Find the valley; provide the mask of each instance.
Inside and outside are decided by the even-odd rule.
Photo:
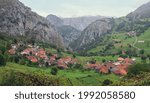
[[[17,0],[2,0],[0,6],[0,85],[3,86],[123,86],[139,86],[143,85],[145,86],[150,85],[150,16],[150,2],[143,5],[125,16],[116,18],[115,17],[95,16],[89,16],[64,18],[51,14],[45,18],[32,11],[30,8],[25,6],[24,4]]]

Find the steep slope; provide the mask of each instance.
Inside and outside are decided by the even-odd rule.
[[[81,33],[82,32],[72,27],[67,25],[62,25],[64,26],[58,27],[58,31],[63,38],[65,45],[68,47],[70,44],[71,43],[79,37]]]
[[[149,2],[145,4],[136,9],[133,13],[132,11],[131,13],[127,15],[127,18],[129,18],[133,20],[146,18],[150,18],[150,2]]]
[[[23,5],[20,1],[16,0],[0,0],[0,32],[4,32],[9,34],[13,36],[23,35],[24,36],[31,36],[35,38],[43,41],[48,42],[54,45],[61,47],[63,46],[62,43],[63,45],[61,38],[58,34],[55,29],[46,19],[31,11],[31,9]]]
[[[101,41],[102,41],[103,37],[107,34],[109,34],[112,29],[112,28],[114,24],[114,19],[109,18],[105,18],[105,19],[98,20],[89,25],[81,34],[81,36],[73,43],[70,45],[76,50],[85,50],[91,46],[92,45],[96,45],[96,43],[97,43]]]
[[[54,15],[51,14],[47,16],[46,19],[50,21],[54,26],[58,27],[63,25],[63,20],[60,18]]]

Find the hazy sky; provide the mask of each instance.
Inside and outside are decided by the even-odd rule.
[[[130,12],[135,10],[135,9],[143,4],[148,2],[149,0],[19,0],[22,2],[27,6],[29,6],[32,10],[45,17],[49,14],[52,14],[63,17],[73,17],[82,16],[93,15],[93,16],[97,15],[108,16],[112,16],[117,17],[124,16]]]

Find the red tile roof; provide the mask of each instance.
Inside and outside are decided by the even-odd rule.
[[[59,61],[58,59],[57,66],[61,68],[66,69],[68,68],[67,64],[64,63],[62,59],[60,59]]]
[[[99,72],[107,74],[109,71],[107,67],[103,65],[103,67],[102,65],[99,69]]]
[[[88,64],[85,66],[89,69],[96,69],[101,65],[99,64]]]
[[[16,53],[16,50],[12,49],[11,49],[7,52],[12,55]]]
[[[43,59],[46,59],[47,58],[46,51],[43,49],[39,49],[37,53],[37,56]]]
[[[124,61],[124,58],[119,57],[117,60],[120,61]]]
[[[104,64],[104,66],[105,64],[108,69],[115,67],[116,66],[112,63],[114,62],[108,62]]]
[[[125,63],[129,63],[133,64],[134,62],[132,59],[128,58],[127,57],[124,61]]]
[[[112,72],[115,74],[118,75],[126,75],[128,73],[123,69],[118,69]]]
[[[70,57],[66,57],[64,58],[58,59],[67,64],[71,62],[72,58]]]
[[[25,55],[30,54],[30,51],[33,55],[34,54],[34,50],[32,48],[28,48],[24,50],[21,52],[22,55],[27,54]]]
[[[73,59],[69,62],[72,64],[74,64],[79,63],[77,59]]]
[[[35,63],[38,62],[37,58],[33,56],[27,56],[28,60],[30,60],[30,61]]]

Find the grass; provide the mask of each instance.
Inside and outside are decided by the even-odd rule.
[[[125,51],[128,47],[128,44],[133,44],[135,40],[135,38],[134,37],[130,37],[130,39],[126,34],[128,33],[116,33],[118,34],[114,34],[109,37],[110,38],[105,37],[105,42],[104,40],[103,44],[98,45],[97,47],[90,50],[89,49],[88,53],[92,52],[90,53],[95,53],[100,51],[104,51],[103,50],[109,43],[113,43],[115,47],[108,50],[106,51],[111,53],[114,52],[118,52],[118,50],[124,49]],[[121,41],[121,43],[115,43],[116,39],[117,41]],[[121,48],[121,44],[123,47],[124,48]]]
[[[89,86],[95,86],[102,85],[103,81],[107,79],[112,80],[110,81],[116,82],[120,80],[119,76],[117,76],[113,74],[106,75],[97,73],[96,72],[91,70],[92,71],[87,71],[73,70],[75,71],[69,70],[65,70],[67,71],[59,71],[59,74],[57,75],[61,75],[70,79],[70,80],[74,86],[86,86],[84,85]]]
[[[136,46],[140,48],[145,50],[145,54],[150,54],[150,28],[142,34],[140,34],[142,35],[138,37],[139,42],[140,41],[144,41],[144,43],[136,43]]]
[[[16,72],[30,74],[34,75],[38,75],[42,76],[37,78],[41,79],[40,78],[42,79],[46,77],[50,82],[51,80],[53,84],[54,81],[58,81],[60,82],[59,85],[65,85],[82,86],[95,86],[102,85],[103,81],[107,79],[108,79],[114,82],[118,82],[120,79],[120,77],[113,74],[103,75],[105,74],[100,74],[96,72],[91,70],[92,71],[83,70],[73,69],[75,70],[68,69],[70,70],[59,70],[57,75],[55,76],[54,76],[50,74],[51,68],[42,68],[28,67],[26,66],[13,63],[6,63],[8,64],[4,67],[0,67],[0,84],[1,84],[3,77],[4,74],[8,75],[7,74],[7,72],[10,71],[14,71]],[[58,85],[58,84],[59,83],[55,84]],[[32,78],[27,78],[30,79]]]
[[[129,49],[128,44],[132,45],[135,41],[135,37],[129,37],[125,34],[128,34],[125,32],[123,33],[119,33],[111,35],[110,37],[106,39],[106,36],[103,43],[103,44],[104,45],[100,44],[95,48],[93,48],[87,51],[87,53],[96,53],[102,51],[103,51],[103,50],[108,44],[109,43],[111,42],[112,44],[113,42],[115,47],[107,50],[105,51],[109,53],[116,52],[118,52],[120,50],[125,50]],[[144,49],[145,50],[145,54],[150,54],[150,27],[149,29],[144,32],[144,33],[139,36],[138,37],[138,41],[146,41],[143,43],[138,43],[138,42],[134,45],[137,47],[141,49]],[[120,43],[115,43],[114,40],[117,40],[122,42]],[[122,45],[122,49],[121,47]]]
[[[103,58],[104,59],[107,61],[113,60],[117,60],[118,56],[113,56],[115,57],[111,56],[77,56],[77,57],[79,60],[81,64],[86,64],[88,60],[89,61],[93,59],[97,61],[98,62],[102,62]]]

